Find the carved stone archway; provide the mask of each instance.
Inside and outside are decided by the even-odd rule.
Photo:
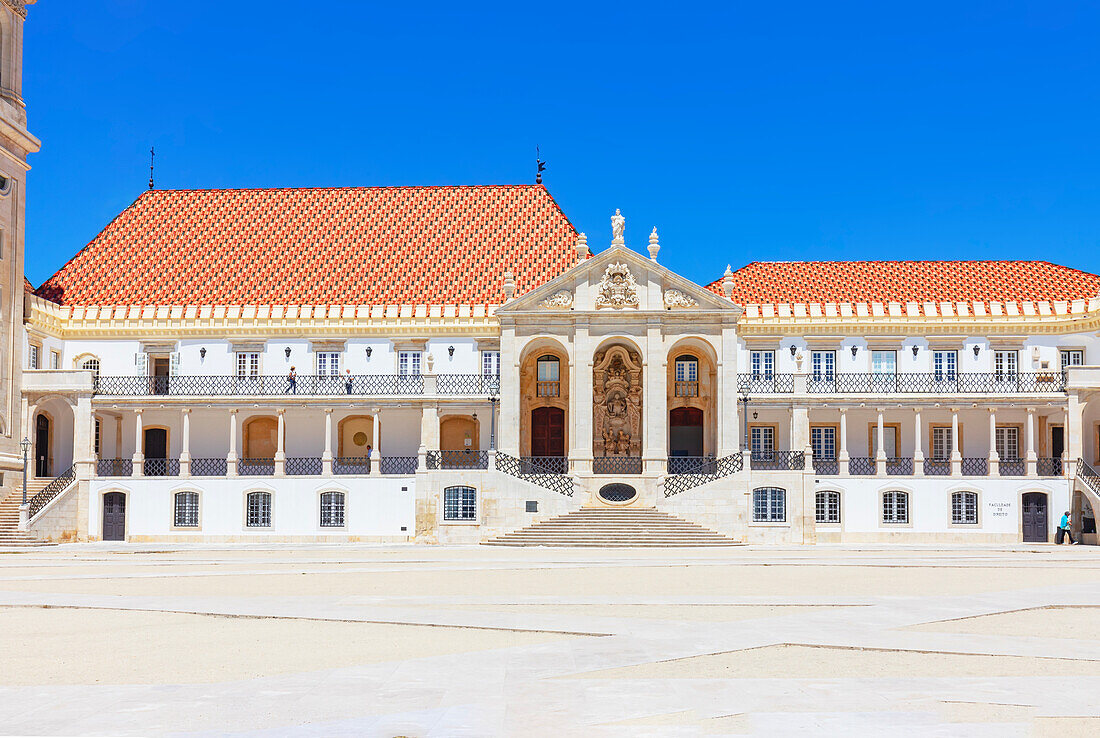
[[[641,457],[643,444],[642,429],[642,362],[638,351],[622,345],[615,345],[597,352],[594,357],[593,380],[593,456],[618,456]]]

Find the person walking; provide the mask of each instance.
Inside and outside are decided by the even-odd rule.
[[[350,371],[347,367],[345,370],[345,380],[346,394],[351,395],[353,391],[353,377]]]
[[[296,394],[297,379],[296,368],[292,366],[287,376],[288,386],[287,390],[289,393]]]
[[[1078,543],[1073,537],[1070,529],[1071,521],[1070,511],[1066,511],[1061,518],[1059,524],[1056,536],[1056,545],[1062,545],[1064,538],[1068,537],[1070,544],[1074,545]]]

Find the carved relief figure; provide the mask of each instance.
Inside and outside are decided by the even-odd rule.
[[[543,308],[568,308],[572,306],[573,300],[573,295],[569,290],[563,289],[556,292],[551,296],[547,298],[540,303]]]
[[[598,286],[595,307],[600,308],[608,307],[616,309],[629,308],[635,308],[639,307],[638,286],[626,263],[613,263],[608,265]]]
[[[664,292],[663,298],[664,304],[666,308],[685,308],[698,306],[696,300],[687,295],[682,291],[674,289],[669,289]]]
[[[594,452],[595,456],[640,456],[642,448],[641,424],[642,380],[641,360],[639,354],[622,346],[615,346],[596,353],[594,359],[593,436]]]

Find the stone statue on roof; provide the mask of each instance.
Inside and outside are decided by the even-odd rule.
[[[617,208],[615,214],[611,217],[611,221],[613,236],[613,244],[624,244],[625,218],[621,214],[620,209]]]

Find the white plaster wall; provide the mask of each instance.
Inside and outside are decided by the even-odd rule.
[[[86,354],[95,355],[100,361],[101,375],[136,375],[135,356],[141,349],[140,341],[116,340],[73,340],[65,342],[64,353],[62,359],[63,367],[74,368],[74,361]]]

